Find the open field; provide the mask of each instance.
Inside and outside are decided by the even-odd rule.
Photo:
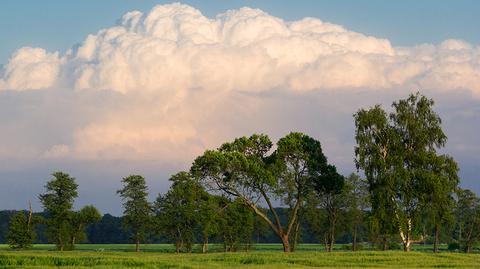
[[[184,254],[162,253],[171,251],[170,246],[166,245],[149,245],[146,252],[139,253],[127,252],[132,249],[132,245],[80,245],[76,251],[62,253],[48,250],[52,249],[52,245],[36,245],[33,250],[23,251],[12,251],[6,250],[5,246],[1,246],[0,255],[0,268],[52,268],[60,266],[66,268],[199,268],[349,268],[480,268],[480,254],[446,253],[435,254],[423,251],[417,251],[406,253],[399,251],[362,251],[354,253],[346,251],[338,251],[329,254],[321,251],[320,245],[303,245],[302,250],[294,253],[285,254],[280,251],[272,251],[277,249],[278,245],[265,245],[257,246],[257,250],[252,252],[195,254]]]

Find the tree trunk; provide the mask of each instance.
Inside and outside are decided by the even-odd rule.
[[[140,240],[137,236],[136,241],[135,251],[138,252],[140,251]]]
[[[436,253],[440,252],[439,251],[439,229],[438,225],[435,225],[435,230],[434,247],[433,252]]]
[[[354,225],[353,235],[352,250],[352,251],[356,251],[357,249],[357,224]]]
[[[328,233],[324,233],[324,247],[326,252],[328,252]]]
[[[330,232],[329,239],[329,251],[330,253],[333,249],[335,241],[335,224],[333,224],[333,225]]]
[[[207,236],[204,240],[202,247],[202,253],[207,253],[208,249],[208,238]]]
[[[289,239],[288,235],[282,235],[281,238],[283,246],[284,252],[291,252],[291,248],[290,246]]]
[[[383,235],[382,246],[382,250],[385,251],[387,250],[387,241],[388,243],[387,235],[385,234]]]
[[[296,222],[295,227],[295,231],[294,238],[291,250],[293,252],[295,251],[298,244],[300,231],[300,223],[298,222]]]
[[[64,245],[63,240],[61,235],[60,234],[58,238],[59,250],[62,251],[64,250]]]
[[[399,228],[399,233],[404,247],[404,251],[409,253],[412,241],[412,226],[411,219],[408,219],[407,217],[406,230],[405,232],[401,226]]]

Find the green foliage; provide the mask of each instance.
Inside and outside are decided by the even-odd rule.
[[[51,241],[54,242],[59,250],[64,250],[68,248],[68,244],[72,230],[71,225],[71,221],[73,213],[72,210],[74,199],[78,196],[77,191],[78,186],[75,182],[75,179],[71,177],[67,174],[62,172],[56,172],[52,174],[53,179],[48,182],[45,187],[47,192],[39,196],[39,198],[48,217],[46,221],[47,227],[47,234]]]
[[[211,223],[207,220],[208,216],[213,216],[215,212],[209,212],[209,205],[205,203],[209,201],[209,196],[198,182],[186,172],[180,172],[170,178],[172,185],[169,191],[164,195],[159,195],[155,203],[155,212],[157,228],[160,232],[167,236],[168,239],[174,243],[177,252],[184,251],[191,252],[195,241],[195,233],[198,226],[203,223],[201,233],[208,238],[210,236],[215,224]],[[208,215],[201,216],[200,209]]]
[[[14,249],[26,249],[31,247],[36,235],[34,230],[33,223],[29,223],[29,221],[27,217],[23,211],[21,211],[12,216],[9,225],[9,229],[7,235],[7,242],[10,247]]]
[[[254,211],[254,213],[266,222],[282,241],[286,252],[291,251],[289,237],[299,222],[299,213],[304,206],[307,194],[311,191],[313,178],[320,178],[324,173],[327,167],[327,163],[319,142],[302,133],[291,133],[277,141],[277,148],[272,154],[268,155],[273,145],[268,136],[255,134],[249,137],[236,138],[233,142],[224,144],[217,150],[208,150],[201,156],[196,159],[191,170],[194,175],[200,179],[207,189],[220,192],[225,195],[240,200]],[[272,203],[276,199],[288,206],[290,214],[286,221],[282,223],[277,212]],[[261,204],[267,204],[270,214],[266,214],[261,208]]]
[[[252,244],[252,236],[255,222],[255,216],[251,209],[245,205],[242,201],[239,200],[229,201],[223,198],[220,204],[222,208],[220,212],[219,225],[221,228],[219,231],[219,235],[223,242],[225,251],[230,252],[239,250],[243,243],[247,251]]]
[[[151,225],[152,207],[147,199],[148,193],[148,188],[144,178],[139,175],[132,175],[122,179],[123,188],[117,191],[123,201],[124,212],[123,223],[125,230],[132,231],[134,239],[136,243],[136,252],[140,251],[139,246],[140,242],[146,238]]]
[[[476,194],[469,190],[464,190],[460,189],[458,193],[456,213],[457,220],[457,224],[460,231],[459,240],[460,241],[462,250],[467,253],[471,252],[474,243],[480,241],[480,198],[475,195]]]
[[[445,145],[446,137],[441,128],[441,119],[432,109],[434,102],[418,93],[410,95],[407,99],[392,103],[394,110],[387,118],[387,113],[378,105],[368,110],[361,109],[354,115],[356,128],[356,137],[357,144],[355,151],[357,168],[362,169],[367,177],[372,205],[372,215],[381,234],[385,235],[397,229],[407,251],[415,235],[419,232],[418,227],[419,216],[426,205],[439,208],[431,212],[437,215],[437,226],[444,222],[446,217],[439,215],[447,206],[458,183],[457,172],[458,168],[451,157],[444,155],[438,155],[436,151]],[[392,228],[389,223],[396,224]],[[431,203],[434,198],[435,204]]]
[[[102,217],[98,210],[94,206],[91,205],[83,207],[79,212],[72,212],[70,220],[71,224],[70,239],[70,248],[75,248],[75,243],[85,241],[87,238],[85,231],[87,226],[96,222],[100,221]]]

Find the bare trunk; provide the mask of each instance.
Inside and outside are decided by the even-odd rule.
[[[404,231],[400,225],[399,229],[399,233],[404,247],[404,251],[409,253],[412,241],[411,235],[412,227],[411,219],[407,219],[407,224],[406,231]]]
[[[30,230],[32,222],[32,218],[33,212],[30,200],[29,202],[29,207],[28,222],[28,226],[27,226],[29,230]]]
[[[140,240],[137,235],[136,242],[135,251],[138,252],[140,251]]]
[[[439,251],[439,229],[438,225],[435,225],[435,230],[434,247],[433,252],[436,253],[440,252]]]
[[[202,246],[202,253],[207,253],[208,251],[208,238],[207,236],[204,240],[204,242]]]

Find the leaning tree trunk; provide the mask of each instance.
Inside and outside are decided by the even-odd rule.
[[[293,253],[296,249],[298,244],[300,231],[300,223],[298,222],[297,221],[295,225],[294,238],[292,244],[291,250]]]
[[[291,252],[291,247],[289,242],[289,238],[288,235],[282,235],[281,238],[284,252]]]

